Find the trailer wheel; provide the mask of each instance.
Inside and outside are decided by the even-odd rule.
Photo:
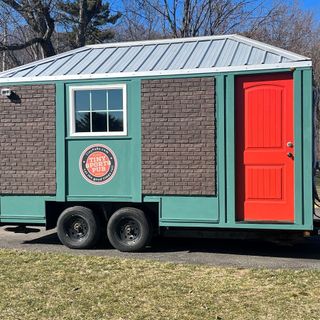
[[[76,206],[65,209],[61,214],[58,220],[57,225],[57,230],[58,236],[61,242],[66,246],[70,248],[77,249],[83,249],[92,248],[97,242],[100,236],[101,232],[101,228],[99,222],[97,218],[93,213],[91,209],[84,207],[79,206]]]
[[[118,210],[113,214],[109,220],[107,227],[107,232],[108,238],[112,246],[120,251],[129,252],[139,251],[145,247],[151,239],[152,233],[152,227],[143,211],[139,209],[127,207],[128,208],[122,208]]]

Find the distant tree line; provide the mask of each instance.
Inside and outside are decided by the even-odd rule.
[[[264,0],[124,0],[114,3],[118,6],[112,8],[109,2],[102,0],[0,0],[0,36],[1,70],[53,55],[88,44],[114,41],[137,40],[237,33],[311,57],[314,63],[316,84],[320,83],[320,25],[311,12],[300,9],[298,1],[272,2]]]

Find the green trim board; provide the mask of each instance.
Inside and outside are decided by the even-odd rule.
[[[46,220],[44,219],[39,219],[29,218],[27,219],[26,217],[22,218],[18,216],[16,217],[8,216],[10,217],[2,217],[1,220],[1,224],[15,224],[20,225],[18,224],[29,225],[34,225],[45,226],[46,222]]]
[[[235,141],[235,78],[235,74],[227,74],[226,77],[226,93],[225,91],[226,114],[225,118],[226,124],[226,139],[225,143],[226,147],[226,202],[226,216],[227,224],[230,225],[235,224],[236,209],[235,206],[235,194],[236,190],[235,185]]]
[[[142,200],[142,202],[151,203],[149,202],[153,202],[160,203],[161,202],[162,196],[158,195],[143,195]]]
[[[33,196],[29,195],[25,196],[1,196],[1,211],[0,222],[3,223],[5,222],[10,223],[40,223],[45,224],[45,209],[46,201],[54,201],[57,199],[55,197],[45,196]]]
[[[303,219],[302,215],[303,209],[303,180],[302,176],[303,172],[302,145],[302,119],[303,115],[302,86],[303,86],[302,79],[302,70],[295,70],[293,74],[294,78],[294,158],[294,179],[295,183],[294,196],[295,220],[295,223],[299,224],[303,224]]]
[[[133,202],[142,202],[142,157],[141,152],[142,146],[141,117],[141,81],[135,79],[130,83],[129,88],[129,95],[131,98],[130,102],[135,107],[134,112],[132,112],[130,116],[133,118],[129,122],[130,126],[129,129],[131,133],[134,138],[132,142],[132,155],[134,163],[133,162],[132,166],[134,170],[131,171],[132,178],[131,183],[132,196]]]
[[[216,116],[217,126],[216,139],[217,143],[216,144],[217,168],[216,172],[217,176],[217,189],[218,201],[219,223],[223,225],[227,224],[226,209],[227,211],[226,204],[226,161],[225,134],[226,136],[225,127],[225,116],[226,112],[225,105],[225,75],[221,75],[216,77]]]
[[[65,107],[66,103],[65,96],[65,87],[63,83],[56,83],[56,200],[63,202],[66,200],[66,163],[65,136],[66,132]]]
[[[73,140],[92,140],[92,137],[76,137],[78,136],[70,137],[70,136],[65,138],[66,141]],[[118,137],[112,137],[112,140],[130,140],[134,139],[130,136],[122,136]],[[94,139],[98,140],[102,140],[106,138],[107,137],[101,136],[95,136]]]
[[[309,228],[305,225],[287,224],[247,224],[240,223],[227,225],[223,225],[219,223],[203,223],[197,222],[179,221],[170,220],[166,221],[159,222],[161,227],[177,227],[200,228],[209,228],[226,229],[230,229],[253,230],[255,229],[260,230],[277,230],[282,231],[286,230],[291,231],[299,231],[312,230],[313,228]]]
[[[312,146],[313,140],[313,123],[312,80],[312,69],[305,69],[302,71],[303,87],[302,91],[303,99],[303,128],[302,130],[303,158],[303,215],[302,215],[304,219],[303,224],[309,226],[313,226],[313,187],[312,183],[313,179],[313,170],[312,166],[313,160],[312,154],[313,150]]]
[[[68,201],[77,202],[75,201],[86,202],[95,202],[93,201],[102,202],[134,202],[133,199],[133,197],[129,195],[120,195],[122,196],[116,195],[111,195],[91,196],[77,195],[73,195],[71,196],[67,196],[66,199]]]

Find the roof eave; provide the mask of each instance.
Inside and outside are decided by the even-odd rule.
[[[240,35],[236,34],[234,34],[229,36],[231,40],[232,39],[237,40],[235,41],[240,41],[248,45],[253,45],[256,47],[269,52],[274,53],[274,54],[284,56],[290,59],[295,61],[300,60],[311,60],[310,58],[293,52],[288,50],[283,49],[269,44]]]
[[[108,79],[140,77],[172,76],[177,75],[189,75],[221,73],[227,73],[247,71],[266,71],[282,69],[293,70],[296,68],[308,67],[312,67],[312,60],[305,60],[303,61],[289,62],[285,63],[267,64],[254,65],[221,67],[178,70],[149,71],[143,72],[130,72],[112,73],[90,74],[85,74],[53,76],[44,76],[12,78],[0,78],[0,84],[35,82],[62,81],[83,80],[104,79]]]

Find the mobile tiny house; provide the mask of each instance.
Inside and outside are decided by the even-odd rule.
[[[214,230],[288,230],[301,232],[314,230],[312,172],[313,125],[312,100],[312,64],[309,58],[237,35],[94,45],[81,48],[4,72],[0,74],[0,146],[1,154],[0,181],[0,224],[45,225],[49,228],[57,227],[60,240],[69,247],[82,248],[93,246],[106,227],[109,240],[114,247],[126,251],[138,250],[145,246],[153,233],[161,232],[164,228]]]

